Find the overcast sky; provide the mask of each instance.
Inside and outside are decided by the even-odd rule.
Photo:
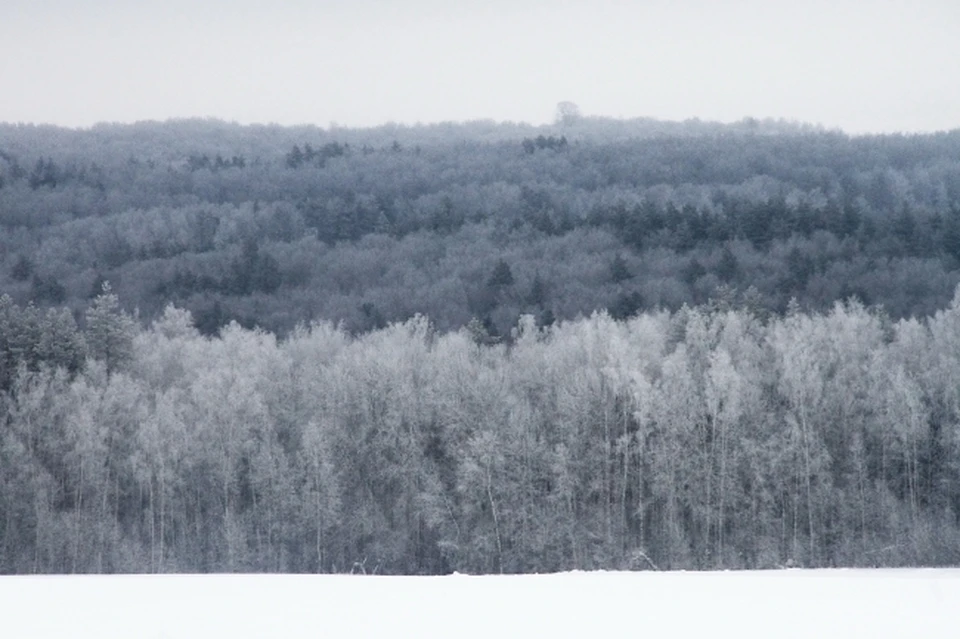
[[[589,115],[733,121],[746,116],[795,119],[856,132],[922,131],[960,128],[960,0],[550,0],[272,0],[0,0],[0,121],[88,126],[97,122],[210,116],[242,122],[368,126],[390,121],[408,123],[489,118],[540,123],[552,120],[557,102],[569,99]]]

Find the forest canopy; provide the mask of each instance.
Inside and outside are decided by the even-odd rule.
[[[748,120],[732,125],[575,117],[544,127],[483,122],[358,130],[234,125],[210,119],[100,126],[85,130],[0,124],[0,498],[0,573],[241,571],[426,573],[630,569],[939,565],[960,563],[960,133],[855,137],[786,122]]]
[[[96,126],[85,130],[0,123],[0,289],[18,304],[69,308],[82,324],[84,307],[108,280],[125,308],[145,323],[157,318],[169,302],[191,311],[199,330],[209,336],[231,321],[285,335],[301,322],[330,319],[356,334],[424,314],[441,330],[454,330],[476,319],[496,335],[506,335],[522,314],[533,314],[541,325],[606,309],[616,318],[701,304],[725,290],[750,291],[766,311],[781,314],[794,297],[802,308],[821,312],[850,297],[881,307],[894,318],[929,315],[948,304],[960,277],[960,132],[855,137],[790,122],[746,120],[729,126],[695,120],[679,123],[580,117],[545,126],[484,122],[356,129],[235,125],[211,119]]]
[[[615,320],[605,312],[540,328],[532,316],[523,316],[507,340],[491,341],[480,325],[443,333],[422,316],[355,336],[324,321],[295,329],[284,339],[232,323],[213,338],[199,334],[188,311],[171,306],[144,330],[120,309],[108,289],[89,305],[85,331],[70,325],[70,315],[45,315],[0,298],[5,353],[29,353],[4,370],[7,389],[0,397],[0,572],[353,572],[403,574],[541,572],[577,569],[670,569],[954,565],[960,561],[960,297],[930,318],[895,320],[852,301],[823,313],[802,313],[793,305],[784,317],[765,317],[736,300]]]

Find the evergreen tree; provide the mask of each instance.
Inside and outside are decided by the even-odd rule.
[[[541,277],[538,272],[535,276],[527,296],[527,303],[533,306],[541,307],[547,302],[547,286]]]
[[[626,262],[620,253],[617,253],[610,265],[610,276],[612,281],[618,284],[633,277]]]
[[[500,289],[512,286],[514,283],[514,277],[508,263],[501,258],[496,264],[488,280],[487,285],[491,288]]]
[[[85,337],[90,356],[105,363],[107,374],[118,371],[129,364],[133,357],[133,340],[137,333],[137,322],[121,309],[118,297],[113,293],[109,283],[105,282],[100,295],[96,297],[85,315],[86,321]]]
[[[28,280],[34,272],[34,263],[26,256],[20,255],[11,270],[11,276],[14,280],[22,282]]]

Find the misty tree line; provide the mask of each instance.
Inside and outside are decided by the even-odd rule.
[[[852,300],[827,312],[803,312],[793,304],[784,316],[768,316],[740,296],[728,295],[705,306],[644,313],[622,322],[604,312],[543,328],[526,315],[507,337],[497,339],[476,322],[458,331],[440,332],[421,316],[358,336],[324,322],[299,327],[284,338],[230,324],[216,338],[199,334],[188,312],[171,306],[146,329],[121,310],[115,295],[106,288],[89,306],[80,329],[69,313],[41,312],[0,298],[3,388],[0,416],[0,573],[251,571],[400,573],[523,572],[606,568],[643,569],[938,565],[960,562],[960,292],[949,307],[927,318],[895,321]]]
[[[485,122],[367,129],[241,126],[207,119],[99,126],[86,130],[0,124],[0,289],[20,305],[67,307],[78,316],[108,279],[127,306],[148,321],[158,318],[168,303],[190,310],[201,333],[212,336],[232,319],[246,327],[260,326],[283,337],[299,323],[330,319],[356,334],[425,313],[441,331],[457,330],[476,316],[499,334],[507,334],[523,314],[534,314],[542,325],[606,308],[622,319],[639,311],[704,304],[722,286],[756,289],[765,308],[781,314],[794,296],[806,308],[823,311],[850,295],[885,308],[894,318],[929,315],[948,304],[960,277],[960,131],[926,135],[850,136],[783,123],[748,121],[730,125],[692,121],[681,123],[579,117],[563,125],[539,127]],[[501,260],[509,265],[514,283],[497,287],[487,285]]]

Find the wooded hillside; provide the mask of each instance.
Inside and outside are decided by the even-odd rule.
[[[359,130],[234,125],[206,120],[97,126],[88,130],[0,124],[0,287],[18,303],[70,307],[77,316],[108,279],[126,307],[145,321],[156,319],[169,301],[192,311],[200,331],[212,335],[230,319],[285,335],[300,321],[332,320],[357,333],[424,313],[442,330],[459,328],[475,317],[496,334],[506,334],[524,312],[534,314],[542,325],[605,308],[622,319],[641,311],[705,303],[721,287],[753,291],[763,308],[781,314],[793,296],[804,309],[823,311],[854,294],[867,305],[880,304],[895,318],[930,314],[947,304],[960,277],[960,131],[931,135],[856,137],[780,122],[746,120],[734,125],[581,118],[565,125],[535,127],[487,122]]]
[[[82,131],[0,124],[0,298],[0,572],[235,571],[430,573],[551,571],[578,568],[729,568],[938,565],[960,563],[960,146],[960,133],[856,138],[779,122],[705,123],[620,122],[585,118],[567,126],[537,128],[483,123],[353,130],[235,126],[209,120],[108,126]]]

